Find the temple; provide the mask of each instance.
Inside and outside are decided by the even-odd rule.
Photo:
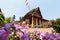
[[[40,10],[39,7],[34,9],[33,9],[29,12],[23,17],[23,20],[28,20],[29,18],[30,22],[31,27],[48,27],[49,25],[49,20],[47,20],[43,18]]]

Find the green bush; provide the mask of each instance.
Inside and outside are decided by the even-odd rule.
[[[60,33],[60,29],[59,25],[56,25],[56,23],[53,27],[53,29],[56,31],[54,32]]]
[[[0,25],[1,27],[4,23],[5,18],[3,14],[3,13],[0,12]]]

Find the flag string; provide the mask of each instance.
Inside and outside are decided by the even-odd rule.
[[[26,5],[30,11],[30,7],[29,4],[27,0],[25,0]]]

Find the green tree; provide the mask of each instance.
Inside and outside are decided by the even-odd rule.
[[[53,25],[57,22],[54,20],[50,20],[50,21],[52,24]]]
[[[23,17],[18,18],[21,20],[22,18]]]
[[[30,20],[28,19],[25,21],[29,24],[30,24]]]
[[[57,20],[50,20],[52,23],[52,25],[56,25],[54,24],[59,25],[60,25],[60,18],[55,19]]]
[[[22,18],[24,17],[19,17],[19,20],[22,21]]]
[[[56,20],[56,24],[59,24],[60,26],[60,18],[57,18]]]
[[[15,15],[13,15],[13,21],[15,21]]]
[[[3,23],[4,25],[5,18],[2,12],[0,12],[0,27]]]
[[[53,25],[53,30],[54,28],[55,32],[60,33],[60,18],[55,19],[57,20],[53,20],[51,21]]]
[[[5,19],[5,23],[10,23],[10,19],[12,18],[8,17],[6,18]]]

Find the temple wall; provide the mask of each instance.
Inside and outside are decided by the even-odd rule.
[[[39,27],[37,26],[44,27],[48,27],[49,24],[48,21],[44,21],[43,19],[41,24],[41,20],[40,18],[38,22],[38,18],[33,17],[33,20],[31,22],[31,27],[36,27],[34,26]],[[39,26],[38,24],[39,21]],[[28,20],[27,18],[26,20]]]
[[[43,27],[48,27],[49,23],[48,25],[48,21],[42,21],[42,22]]]

